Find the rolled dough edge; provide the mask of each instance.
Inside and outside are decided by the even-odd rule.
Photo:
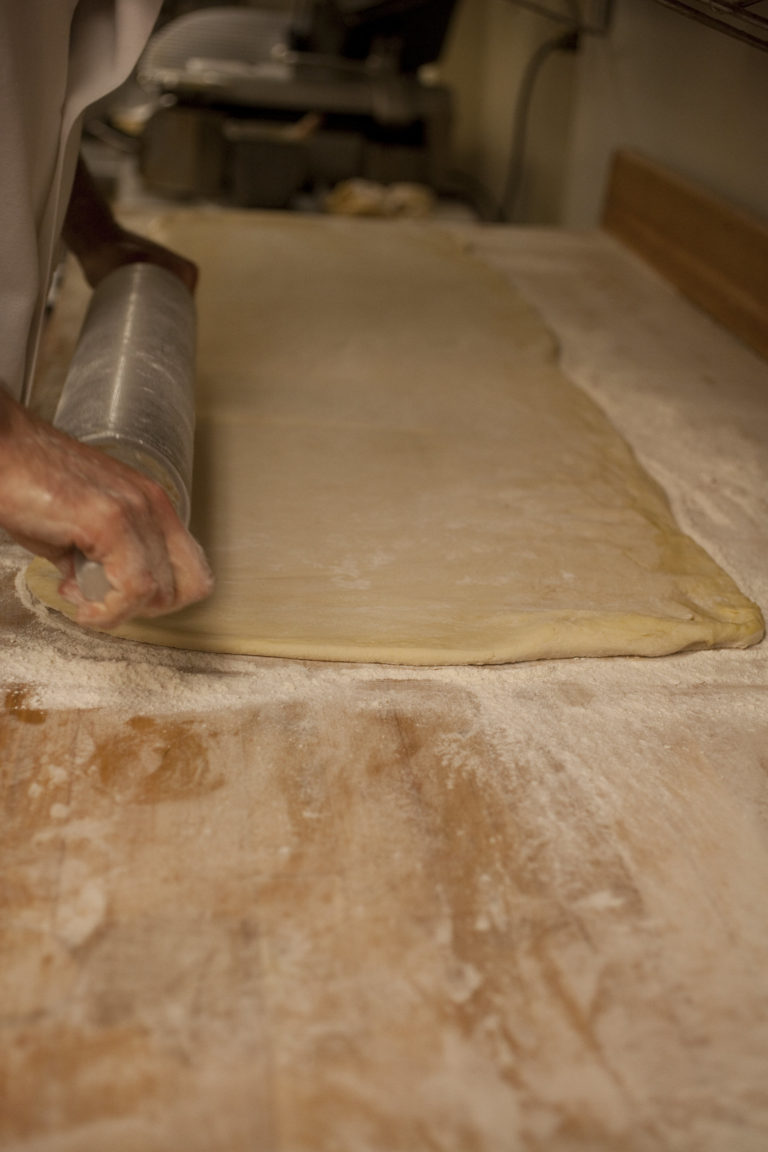
[[[174,625],[174,616],[134,621],[100,634],[158,646],[213,653],[332,662],[386,664],[409,666],[450,666],[508,664],[544,659],[627,656],[654,657],[711,648],[747,648],[760,642],[766,633],[761,609],[743,597],[738,607],[727,608],[726,619],[701,611],[684,620],[638,614],[553,612],[509,617],[505,623],[507,638],[502,644],[489,634],[470,646],[454,645],[448,640],[425,644],[347,644],[263,638],[254,639],[191,632]],[[61,575],[51,563],[36,557],[26,569],[25,578],[29,591],[47,607],[74,621],[75,608],[57,593]]]

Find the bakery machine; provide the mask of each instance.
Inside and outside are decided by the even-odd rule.
[[[417,182],[439,191],[450,163],[451,105],[448,89],[431,81],[425,67],[439,58],[456,0],[299,0],[289,12],[246,6],[216,6],[188,12],[162,25],[152,38],[139,65],[138,80],[153,97],[153,108],[141,136],[140,168],[145,185],[152,192],[179,198],[204,198],[248,207],[283,208],[300,192],[321,193],[348,179],[361,178],[382,183]]]

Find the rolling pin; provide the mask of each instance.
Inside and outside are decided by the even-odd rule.
[[[179,278],[163,268],[143,262],[121,266],[102,280],[92,294],[54,418],[55,427],[84,443],[96,447],[160,483],[185,526],[189,523],[194,431],[195,311],[192,295]],[[77,553],[75,559],[76,576],[82,596],[91,601],[102,600],[111,588],[101,564]]]

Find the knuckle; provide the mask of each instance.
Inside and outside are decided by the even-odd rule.
[[[133,586],[131,590],[133,599],[138,603],[142,604],[150,602],[155,598],[159,589],[159,585],[153,573],[146,569],[137,574]]]
[[[137,481],[124,485],[119,491],[111,493],[111,519],[124,530],[136,529],[159,517],[162,511],[164,494],[161,488],[152,481],[144,478],[137,478]]]

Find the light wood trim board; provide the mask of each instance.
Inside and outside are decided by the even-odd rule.
[[[603,217],[603,228],[640,254],[689,299],[768,359],[768,223],[734,207],[642,155],[631,151],[618,151],[613,160]]]

